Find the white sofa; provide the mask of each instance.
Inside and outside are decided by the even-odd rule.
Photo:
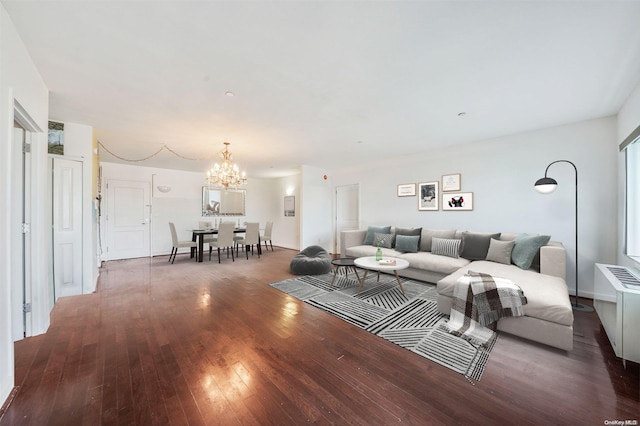
[[[566,268],[566,254],[562,243],[551,241],[540,249],[530,269],[525,270],[515,265],[483,260],[469,260],[462,257],[456,258],[433,254],[430,250],[432,238],[446,236],[461,240],[464,232],[456,230],[438,230],[423,228],[420,232],[420,250],[414,253],[397,251],[393,248],[382,248],[383,256],[398,257],[409,261],[409,268],[397,272],[404,277],[436,284],[438,295],[437,301],[440,312],[450,314],[454,286],[457,279],[469,271],[481,272],[509,279],[521,287],[528,302],[524,307],[524,317],[504,318],[499,321],[497,326],[498,330],[565,350],[573,350],[573,313],[565,280]],[[367,230],[341,231],[340,252],[343,257],[355,257],[374,256],[377,249],[376,245],[364,244]],[[501,233],[499,239],[504,241],[513,240],[520,234],[508,233]]]

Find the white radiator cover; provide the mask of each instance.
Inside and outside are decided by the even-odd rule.
[[[594,291],[594,307],[606,332],[616,355],[622,359],[640,363],[640,272],[631,268],[615,265],[595,264]]]

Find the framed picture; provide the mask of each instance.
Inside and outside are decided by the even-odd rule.
[[[461,191],[461,174],[449,174],[442,176],[442,192],[455,191]]]
[[[288,216],[292,217],[295,216],[295,196],[285,196],[284,199],[284,216]]]
[[[419,183],[418,186],[419,199],[418,200],[418,210],[427,211],[438,210],[439,190],[439,182],[435,181],[436,182],[431,182]]]
[[[443,194],[442,209],[444,211],[464,211],[473,210],[473,192],[458,192],[456,193],[451,193]]]
[[[397,196],[399,197],[414,196],[416,195],[416,188],[415,184],[411,183],[412,184],[399,184],[397,187]]]

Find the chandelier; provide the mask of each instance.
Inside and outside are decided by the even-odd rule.
[[[232,163],[232,159],[231,152],[228,150],[229,142],[224,142],[225,147],[221,154],[222,158],[222,164],[215,163],[213,167],[209,170],[207,172],[206,182],[208,186],[215,186],[224,187],[225,189],[232,188],[237,188],[246,183],[247,180],[243,171],[241,174],[237,165]]]

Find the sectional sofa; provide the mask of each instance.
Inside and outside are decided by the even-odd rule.
[[[467,231],[419,228],[401,228],[390,226],[370,227],[366,230],[350,230],[340,232],[340,252],[343,257],[355,257],[374,256],[379,245],[383,256],[398,257],[409,261],[409,268],[398,271],[399,276],[437,284],[437,303],[440,313],[450,314],[453,298],[453,289],[457,280],[470,270],[510,279],[522,289],[528,302],[524,307],[524,317],[502,318],[497,325],[496,329],[521,337],[565,350],[573,350],[573,313],[565,280],[566,268],[566,254],[562,243],[552,241],[546,236],[510,233],[480,233]]]

